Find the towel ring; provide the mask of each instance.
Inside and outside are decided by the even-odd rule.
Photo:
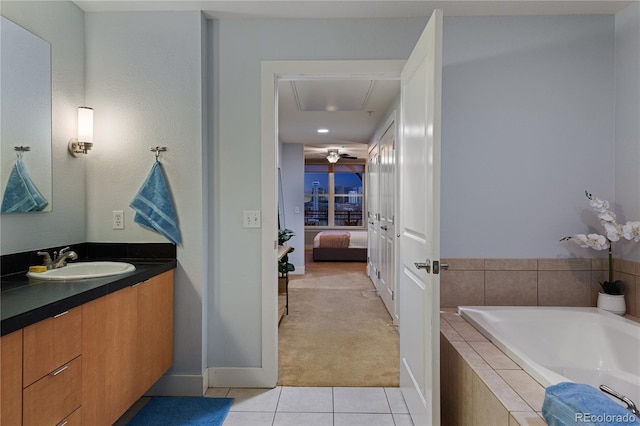
[[[167,147],[163,147],[157,146],[156,147],[152,147],[151,146],[150,151],[155,152],[155,156],[157,162],[159,159],[160,152],[165,152],[167,151]]]

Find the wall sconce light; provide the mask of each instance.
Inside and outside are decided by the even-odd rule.
[[[68,147],[70,153],[73,157],[77,157],[81,154],[86,154],[92,148],[93,142],[93,109],[88,107],[78,107],[78,125],[77,138],[70,139]]]
[[[341,158],[337,149],[330,149],[329,148],[327,157],[326,157],[329,162],[330,163],[334,164],[335,163]]]

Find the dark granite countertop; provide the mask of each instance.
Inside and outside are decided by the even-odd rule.
[[[50,281],[29,279],[24,272],[17,273],[1,277],[2,290],[0,296],[1,335],[7,334],[42,320],[78,306],[121,289],[138,283],[175,268],[177,264],[176,259],[142,261],[127,259],[108,259],[113,260],[128,262],[136,266],[136,270],[127,274],[91,279],[86,279],[70,281]]]

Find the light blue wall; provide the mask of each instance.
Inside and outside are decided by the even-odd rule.
[[[616,66],[616,145],[615,158],[616,210],[618,214],[618,221],[623,223],[629,220],[640,221],[640,65],[640,2],[635,2],[616,15],[616,37],[615,44]],[[628,260],[640,261],[640,246],[636,243],[619,242],[615,247],[621,257]]]
[[[614,197],[614,104],[615,100],[614,39],[614,16],[568,16],[549,17],[447,18],[444,25],[442,139],[441,230],[441,253],[443,257],[482,258],[490,257],[507,258],[563,257],[594,254],[557,241],[564,236],[585,231],[597,222],[582,210],[589,206],[584,195],[585,188],[604,199]]]
[[[87,190],[88,240],[95,242],[168,242],[163,236],[133,222],[134,212],[128,205],[144,181],[155,161],[150,146],[166,146],[167,150],[160,157],[176,209],[182,242],[177,248],[178,267],[175,271],[174,322],[174,356],[172,369],[161,381],[157,391],[172,394],[197,394],[202,392],[206,341],[206,308],[205,301],[210,260],[206,233],[208,222],[206,214],[208,191],[206,185],[207,166],[206,159],[206,87],[203,72],[206,66],[206,54],[202,42],[206,26],[201,14],[197,12],[110,12],[86,13],[86,32],[87,102],[95,109],[94,122],[95,145],[87,159]],[[125,230],[112,230],[110,215],[113,210],[124,210]]]
[[[289,262],[295,266],[294,274],[300,274],[305,272],[304,248],[304,145],[296,143],[279,143],[279,166],[281,170],[284,200],[285,222],[286,228],[291,229],[295,234],[287,244],[295,248],[294,252],[289,255]],[[296,206],[298,210],[296,214]]]

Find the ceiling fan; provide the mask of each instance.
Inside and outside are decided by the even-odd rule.
[[[331,163],[335,163],[339,161],[341,159],[351,159],[355,160],[359,158],[358,157],[351,155],[347,153],[339,153],[339,149],[328,149],[326,159]]]
[[[353,161],[362,159],[367,157],[368,147],[366,144],[352,143],[350,144],[345,144],[341,146],[337,145],[305,145],[304,150],[304,155],[305,159],[318,160],[323,160],[327,161],[331,151],[335,151],[336,162],[342,159],[348,161]]]

